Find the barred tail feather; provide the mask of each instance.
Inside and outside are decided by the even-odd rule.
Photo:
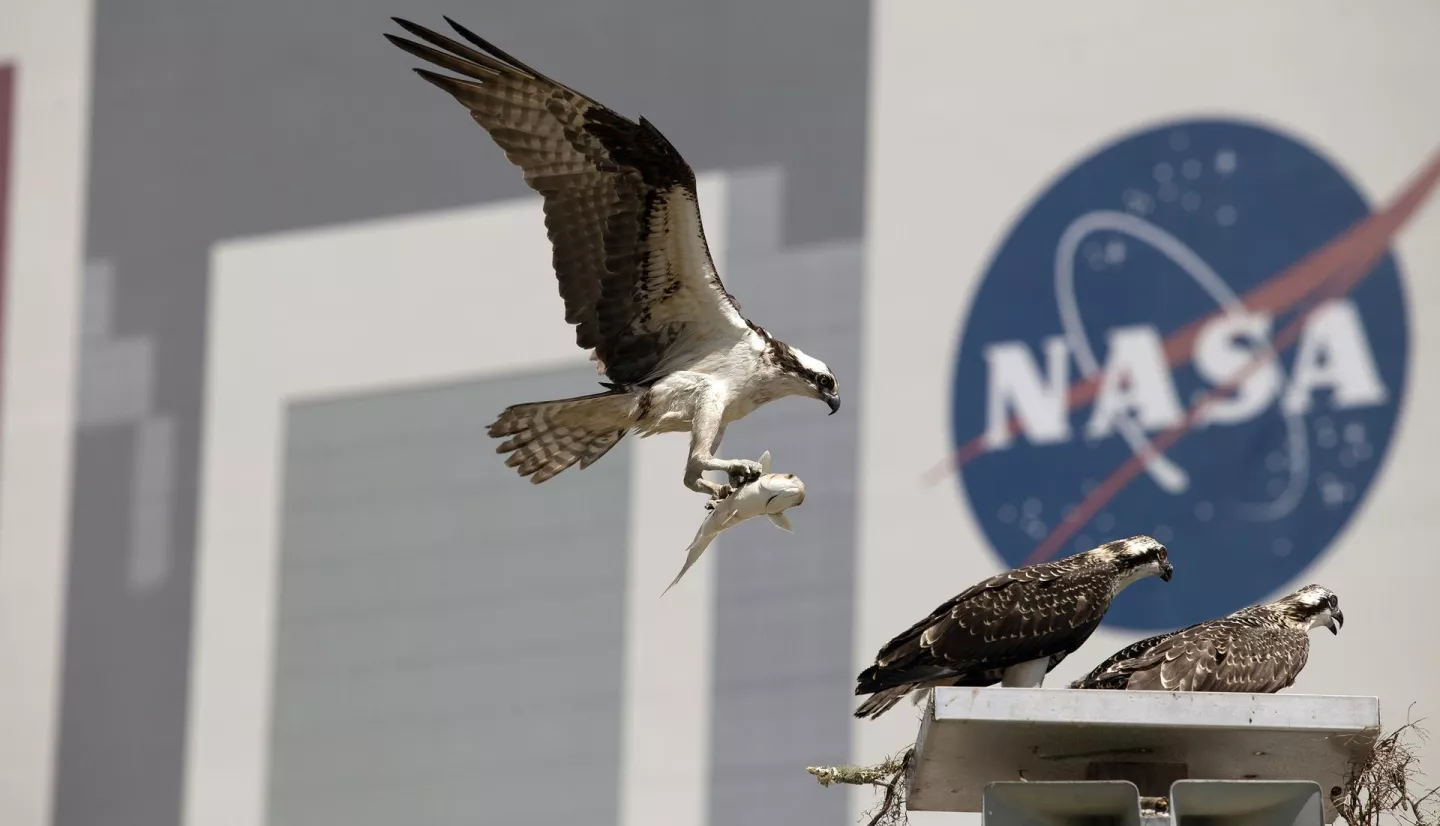
[[[903,699],[916,687],[908,684],[885,689],[877,692],[866,699],[853,713],[856,718],[862,718],[874,719],[887,711]]]
[[[582,470],[597,461],[619,442],[633,423],[635,403],[631,394],[622,392],[608,392],[587,396],[514,405],[506,409],[489,428],[489,436],[508,439],[497,448],[497,453],[509,453],[505,463],[536,484],[546,481],[578,462]]]

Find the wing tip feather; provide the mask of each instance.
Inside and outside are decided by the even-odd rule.
[[[492,56],[508,63],[513,67],[535,78],[550,81],[546,77],[488,41],[480,37],[472,31],[447,15],[441,16],[451,28],[463,38]]]
[[[411,69],[423,79],[441,89],[453,95],[457,94],[463,86],[463,81],[420,67]]]

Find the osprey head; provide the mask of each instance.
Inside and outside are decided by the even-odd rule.
[[[1150,536],[1139,535],[1124,539],[1113,541],[1100,546],[1091,552],[1107,558],[1123,571],[1127,572],[1126,582],[1150,576],[1157,576],[1167,583],[1172,578],[1173,568],[1168,559],[1168,552],[1165,546]]]
[[[1275,606],[1292,621],[1308,630],[1323,626],[1331,630],[1332,634],[1337,635],[1344,622],[1343,612],[1338,608],[1338,596],[1328,589],[1312,583],[1275,602]]]
[[[827,404],[832,415],[840,408],[841,401],[837,383],[833,374],[825,364],[800,350],[772,338],[769,343],[770,358],[779,369],[786,384],[787,395],[803,395],[819,399]]]

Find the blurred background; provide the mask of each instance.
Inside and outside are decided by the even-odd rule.
[[[906,703],[873,724],[852,721],[854,675],[884,642],[962,588],[994,571],[1146,532],[1169,545],[1177,576],[1127,590],[1104,629],[1050,678],[1059,687],[1129,641],[1319,582],[1339,592],[1348,623],[1338,638],[1317,635],[1297,692],[1380,694],[1388,725],[1440,713],[1435,485],[1440,303],[1440,106],[1440,7],[1427,1],[1219,3],[1185,8],[1115,0],[1040,10],[914,0],[619,0],[439,3],[0,0],[0,822],[8,826],[286,826],[290,824],[849,824],[870,800],[814,784],[805,765],[877,759],[914,739],[915,711]],[[596,466],[532,487],[505,468],[484,428],[506,404],[582,393],[596,375],[563,322],[537,197],[459,105],[408,72],[416,61],[383,41],[394,14],[440,30],[442,13],[623,114],[651,119],[697,169],[710,247],[749,317],[833,367],[847,403],[832,419],[816,401],[779,401],[729,429],[723,455],[754,458],[766,449],[810,486],[792,535],[755,522],[727,533],[675,590],[660,600],[704,511],[681,485],[685,439],[628,440]]]

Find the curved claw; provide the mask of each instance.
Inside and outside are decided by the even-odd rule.
[[[765,469],[758,463],[745,460],[740,460],[733,463],[727,471],[731,487],[737,489],[757,480],[763,475]]]

